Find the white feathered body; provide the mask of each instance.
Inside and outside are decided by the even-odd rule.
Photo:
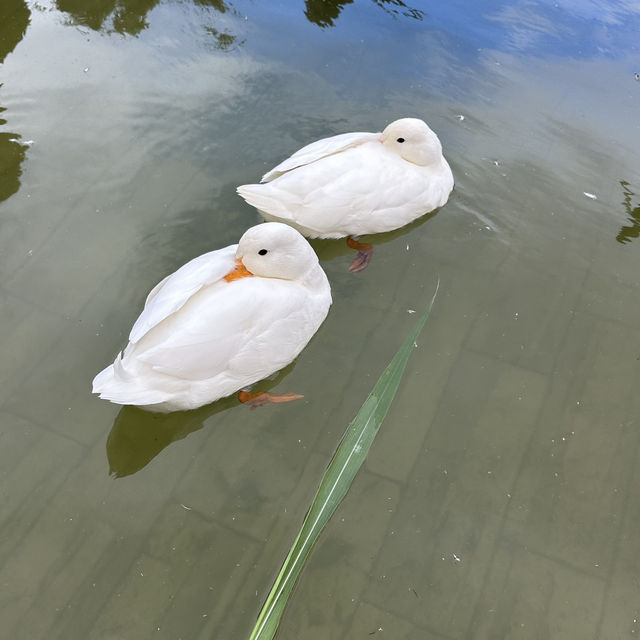
[[[330,238],[386,232],[403,226],[432,210],[446,203],[454,183],[449,165],[440,152],[436,161],[426,166],[407,161],[382,143],[380,133],[357,132],[339,135],[317,141],[303,148],[263,176],[261,184],[242,185],[236,190],[246,201],[258,209],[265,219],[281,221],[291,225],[307,237]]]
[[[229,282],[223,277],[233,270],[237,244],[196,258],[157,285],[148,296],[144,309],[131,331],[129,344],[113,363],[95,377],[93,391],[114,403],[138,405],[150,410],[164,412],[195,408],[229,395],[274,373],[290,363],[306,345],[326,317],[331,301],[329,284],[319,264],[305,282],[257,276],[244,277]]]

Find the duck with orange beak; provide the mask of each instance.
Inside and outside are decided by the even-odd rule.
[[[159,412],[193,409],[238,392],[241,400],[253,407],[270,402],[286,402],[302,396],[292,394],[280,396],[245,391],[248,387],[280,370],[296,358],[323,322],[331,304],[330,285],[311,246],[295,229],[280,223],[270,222],[255,226],[246,231],[238,243],[195,258],[157,284],[148,295],[144,308],[131,330],[127,347],[93,380],[93,392],[112,402]]]

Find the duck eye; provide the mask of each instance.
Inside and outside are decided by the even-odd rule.
[[[397,139],[398,144],[399,143],[403,143],[405,140],[405,139],[401,137]]]
[[[268,250],[264,249],[262,249],[258,251],[258,254],[264,256],[262,255],[266,255],[268,252]]]

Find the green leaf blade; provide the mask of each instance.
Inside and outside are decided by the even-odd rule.
[[[425,311],[380,377],[358,413],[347,429],[325,472],[314,499],[305,517],[301,528],[290,550],[263,606],[249,640],[273,640],[286,604],[315,542],[347,492],[364,461],[395,396],[417,338],[427,320],[439,288],[439,281],[435,292]]]

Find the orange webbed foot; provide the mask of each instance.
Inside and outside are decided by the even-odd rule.
[[[258,392],[240,391],[238,394],[238,399],[244,404],[250,407],[252,410],[270,403],[279,403],[290,402],[304,397],[299,394],[290,393],[279,395],[274,395],[264,392]]]
[[[349,271],[353,273],[357,273],[365,269],[371,260],[373,253],[373,246],[367,243],[362,243],[351,237],[347,237],[347,243],[349,247],[358,251],[358,254],[349,267]]]

